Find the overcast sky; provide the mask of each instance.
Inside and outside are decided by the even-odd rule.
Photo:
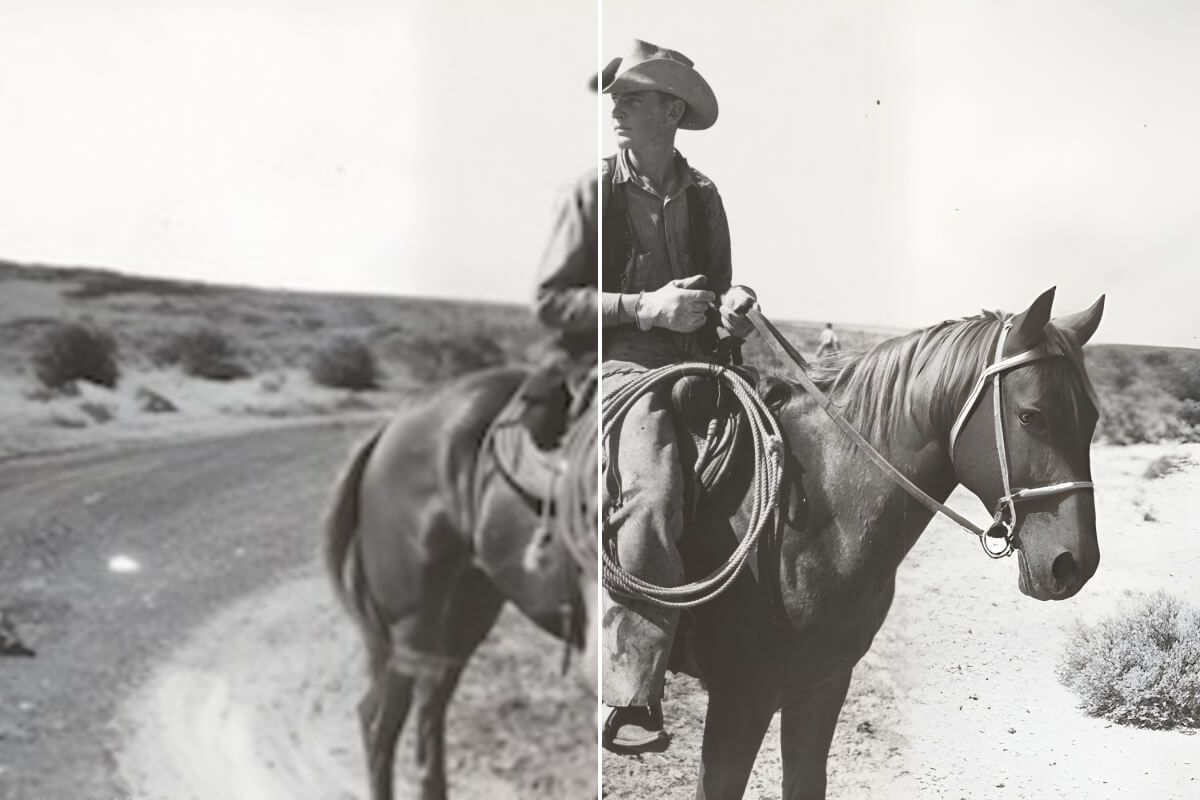
[[[0,259],[103,266],[171,276],[296,288],[526,301],[559,187],[596,161],[595,103],[583,85],[597,62],[622,53],[635,35],[691,55],[719,95],[722,117],[710,132],[680,134],[679,149],[720,185],[730,215],[737,279],[757,288],[769,316],[913,327],[987,308],[1016,309],[1057,283],[1060,312],[1076,311],[1107,291],[1110,304],[1097,340],[1200,346],[1194,305],[1200,294],[1200,108],[1193,83],[1200,72],[1200,6],[1185,2],[769,2],[605,0],[598,54],[596,5],[566,0],[399,2],[392,0],[284,0],[104,2],[10,0],[0,5]]]
[[[408,2],[401,0],[125,0],[4,0],[0,5],[0,258],[63,264],[98,265],[161,275],[294,288],[527,300],[550,223],[554,197],[569,178],[594,167],[598,140],[595,99],[585,86],[596,61],[598,14],[595,6],[558,0],[521,0],[519,14],[509,4],[459,0]]]

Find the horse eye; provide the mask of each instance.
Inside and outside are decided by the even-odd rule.
[[[1035,411],[1019,411],[1018,418],[1022,425],[1032,425],[1036,423],[1040,420],[1040,414]]]

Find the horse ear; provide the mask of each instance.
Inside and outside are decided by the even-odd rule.
[[[1050,315],[1056,288],[1052,287],[1040,295],[1029,308],[1012,318],[1012,328],[1008,336],[1004,350],[1004,356],[1013,355],[1034,348],[1045,340],[1044,328],[1050,321]]]
[[[1072,336],[1081,347],[1088,342],[1097,329],[1103,313],[1105,302],[1105,295],[1101,295],[1097,301],[1085,311],[1059,318],[1054,319],[1053,323],[1056,327]]]

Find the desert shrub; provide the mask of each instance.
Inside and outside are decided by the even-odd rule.
[[[1200,441],[1200,351],[1181,349],[1168,350],[1120,346],[1096,345],[1087,349],[1088,370],[1101,401],[1102,413],[1097,436],[1114,444],[1166,441]]]
[[[1185,424],[1200,429],[1200,401],[1189,399],[1182,401],[1179,411],[1179,418]]]
[[[370,348],[359,339],[342,336],[333,339],[322,346],[311,356],[309,363],[309,374],[315,382],[324,386],[357,390],[377,388],[380,376],[376,360]]]
[[[1118,723],[1151,728],[1200,727],[1200,609],[1184,605],[1177,599],[1161,591],[1094,626],[1081,626],[1075,631],[1058,666],[1059,680],[1079,696],[1083,710],[1090,715],[1104,717]]]
[[[1144,478],[1150,480],[1158,479],[1178,471],[1189,461],[1185,456],[1174,454],[1167,454],[1152,460],[1143,474]]]
[[[1181,441],[1200,441],[1200,426],[1190,423],[1182,412],[1184,404],[1149,381],[1138,379],[1121,391],[1106,391],[1098,388],[1101,414],[1097,430],[1098,437],[1113,444],[1119,445],[1170,440]]]
[[[122,294],[141,293],[160,295],[194,295],[211,292],[211,288],[203,284],[137,276],[100,270],[80,270],[70,277],[78,277],[79,283],[75,288],[63,291],[63,295],[69,298],[83,300],[93,299]]]
[[[114,408],[111,404],[93,401],[87,401],[79,404],[79,410],[97,423],[102,424],[109,422],[114,418],[115,414]]]
[[[225,381],[246,377],[249,372],[239,359],[238,349],[232,337],[215,327],[203,326],[170,336],[154,353],[154,360],[160,364],[178,364],[189,375],[212,380]]]
[[[435,338],[419,336],[406,341],[400,346],[398,356],[411,376],[420,381],[431,382],[506,363],[510,359],[503,348],[493,339],[479,333],[457,337]]]
[[[1200,364],[1185,362],[1184,357],[1166,363],[1157,374],[1158,380],[1163,389],[1176,398],[1183,401],[1200,401]]]
[[[76,323],[56,324],[35,342],[31,358],[35,374],[41,383],[54,390],[70,386],[75,380],[84,380],[108,387],[116,386],[119,376],[116,342],[112,335],[94,326]]]
[[[1120,351],[1113,351],[1106,354],[1106,358],[1089,362],[1089,372],[1093,373],[1093,380],[1110,387],[1116,391],[1125,391],[1135,384],[1141,376],[1141,371],[1139,363],[1127,353]]]

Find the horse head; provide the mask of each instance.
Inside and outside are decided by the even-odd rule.
[[[1098,418],[1097,401],[1084,367],[1082,348],[1097,328],[1103,311],[1104,296],[1084,312],[1051,321],[1054,288],[1039,296],[1027,309],[1003,322],[989,370],[965,405],[952,436],[951,454],[957,479],[998,515],[991,534],[1006,535],[1019,558],[1019,588],[1026,595],[1043,600],[1073,597],[1096,571],[1099,561],[1089,448]]]

